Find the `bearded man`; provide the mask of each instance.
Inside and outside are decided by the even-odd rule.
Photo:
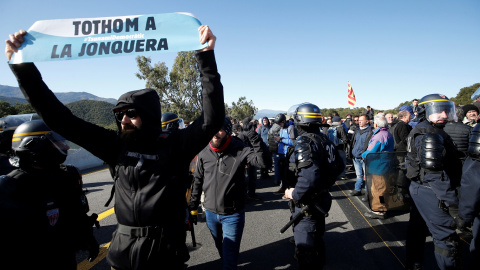
[[[267,146],[258,135],[253,124],[244,122],[244,130],[252,146],[248,146],[235,136],[231,136],[232,126],[230,119],[226,117],[222,129],[215,134],[210,142],[198,155],[196,168],[194,174],[194,183],[189,206],[193,216],[197,215],[197,210],[200,203],[200,198],[203,190],[204,195],[204,205],[207,225],[214,239],[216,247],[222,260],[223,269],[237,269],[239,250],[245,222],[245,199],[246,195],[245,178],[245,169],[246,165],[254,166],[260,168],[270,168],[272,158]]]

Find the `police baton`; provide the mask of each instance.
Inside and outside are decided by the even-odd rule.
[[[309,210],[309,206],[308,205],[304,205],[301,209],[301,211],[292,218],[280,231],[280,233],[284,233],[293,223],[295,223],[305,216],[305,213]]]
[[[191,230],[192,245],[194,247],[196,247],[196,241],[194,229],[194,225],[193,223],[189,224],[191,225],[191,229],[190,232]]]

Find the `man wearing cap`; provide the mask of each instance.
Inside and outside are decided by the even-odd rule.
[[[478,107],[472,104],[468,104],[462,107],[465,114],[465,119],[464,117],[463,123],[464,123],[474,128],[477,123],[479,112],[479,111]]]
[[[192,215],[196,215],[200,201],[200,197],[203,191],[205,195],[203,205],[205,209],[207,225],[214,239],[216,247],[222,260],[223,269],[237,269],[239,250],[245,222],[245,169],[246,165],[264,168],[271,166],[271,155],[266,145],[255,131],[255,126],[251,123],[244,123],[244,129],[252,147],[247,146],[243,141],[231,135],[231,123],[227,116],[222,128],[213,137],[210,142],[198,155],[196,168],[194,174],[194,184],[189,206]]]

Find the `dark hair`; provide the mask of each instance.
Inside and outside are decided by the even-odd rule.
[[[455,109],[458,121],[464,120],[463,119],[465,115],[465,113],[462,107],[460,106],[456,106]]]

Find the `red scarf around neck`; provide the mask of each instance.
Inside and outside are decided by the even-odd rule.
[[[223,146],[219,147],[221,148],[216,148],[212,146],[211,141],[209,144],[210,147],[213,151],[218,152],[224,151],[228,146],[230,143],[232,139],[232,136],[230,135],[228,135],[228,137],[226,141]]]

